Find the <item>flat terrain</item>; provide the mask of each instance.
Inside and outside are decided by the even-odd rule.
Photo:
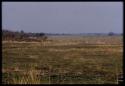
[[[59,37],[54,36],[49,38],[47,41],[41,42],[27,42],[7,41],[3,41],[2,44],[2,83],[7,84],[7,83],[16,84],[28,84],[26,83],[33,84],[108,84],[117,84],[117,81],[118,75],[122,73],[123,59],[122,61],[123,55],[123,44],[122,40],[123,40],[122,36],[71,36],[63,37],[59,36]]]

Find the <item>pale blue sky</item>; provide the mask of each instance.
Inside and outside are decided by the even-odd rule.
[[[23,30],[26,32],[38,32],[57,33],[106,33],[110,32],[121,33],[123,30],[123,3],[121,2],[2,2],[2,28],[4,28],[10,30],[14,30],[18,31]]]

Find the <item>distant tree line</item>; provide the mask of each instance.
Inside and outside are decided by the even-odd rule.
[[[47,35],[46,37],[45,33],[40,32],[42,33],[27,33],[22,30],[20,32],[16,31],[18,32],[15,31],[5,30],[6,29],[2,30],[2,40],[10,40],[15,41],[13,40],[18,41],[43,41],[47,40]]]
[[[117,34],[113,32],[109,32],[108,35],[108,36],[112,36],[123,35],[123,33],[119,34],[121,33]]]

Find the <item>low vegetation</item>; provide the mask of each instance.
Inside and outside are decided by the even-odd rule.
[[[48,37],[48,40],[41,42],[28,42],[24,41],[22,42],[14,41],[8,42],[10,41],[3,41],[2,44],[2,83],[5,84],[117,84],[118,82],[118,74],[122,74],[123,50],[123,46],[122,37],[120,36],[99,36],[101,37],[88,36],[72,37],[63,37],[59,36],[61,37]]]
[[[48,38],[47,37],[44,33],[27,33],[22,30],[19,32],[20,31],[16,31],[4,30],[3,28],[2,33],[2,40],[5,41],[29,41],[27,42],[35,41],[39,42],[44,41]]]

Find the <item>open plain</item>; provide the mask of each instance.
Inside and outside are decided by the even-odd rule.
[[[21,41],[23,42],[13,41],[2,41],[2,83],[7,84],[117,84],[118,82],[118,74],[122,74],[123,50],[123,40],[122,36],[49,36],[47,41],[39,42],[29,42]]]

